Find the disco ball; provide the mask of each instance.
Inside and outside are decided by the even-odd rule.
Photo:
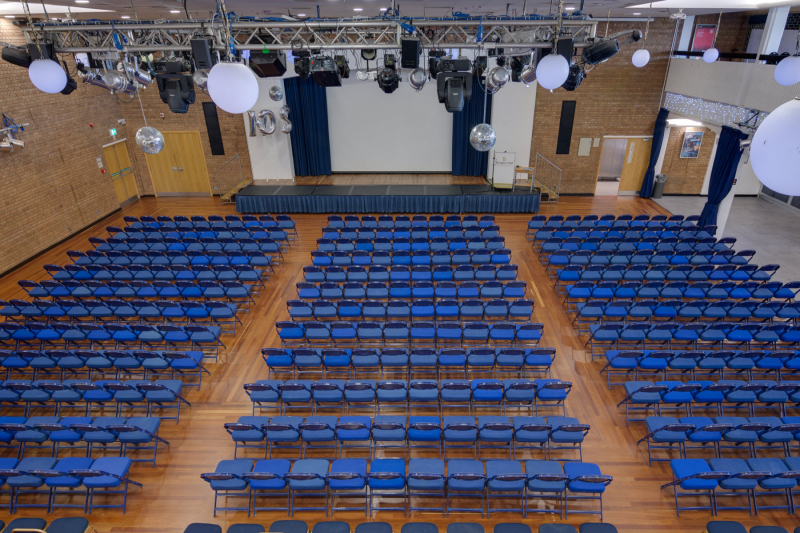
[[[502,67],[495,67],[490,71],[489,76],[491,79],[491,84],[497,87],[498,90],[504,86],[510,79],[510,73],[506,68]]]
[[[427,80],[427,74],[424,69],[419,68],[412,70],[408,77],[409,85],[417,91],[420,91],[424,86]]]
[[[274,86],[270,88],[269,93],[270,98],[274,101],[281,101],[283,97],[283,94],[281,88],[277,86]]]
[[[485,152],[491,149],[495,143],[496,139],[496,132],[489,124],[484,123],[476,125],[471,131],[469,139],[472,147],[476,150],[481,152]]]
[[[193,79],[194,83],[198,88],[203,89],[207,89],[208,77],[209,72],[208,69],[197,69],[193,75]]]
[[[143,151],[148,154],[157,154],[163,150],[165,141],[161,132],[155,128],[146,126],[139,129],[136,133],[135,138],[137,146]]]

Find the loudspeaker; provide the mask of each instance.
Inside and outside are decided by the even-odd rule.
[[[576,101],[562,101],[562,106],[557,141],[556,154],[569,154],[573,127],[574,118],[576,107]]]
[[[557,53],[565,57],[569,65],[572,65],[573,61],[572,60],[574,44],[574,40],[571,38],[562,38],[557,41],[556,49]]]
[[[35,44],[28,44],[28,51],[30,55],[32,60],[43,59],[55,59],[54,45],[51,41],[51,43],[44,43],[39,45]]]
[[[214,62],[211,50],[212,40],[208,38],[197,38],[190,41],[194,62],[197,69],[212,69]]]
[[[253,50],[250,55],[249,66],[258,76],[263,78],[268,77],[281,77],[286,71],[286,56],[284,51],[273,51],[266,53],[262,51],[257,51]]]
[[[31,55],[27,52],[13,48],[9,48],[3,47],[0,55],[3,60],[15,65],[26,68],[28,68],[32,61]]]
[[[207,128],[212,155],[225,155],[219,123],[216,104],[212,102],[203,102],[203,110]]]
[[[401,67],[414,69],[419,67],[419,58],[421,50],[421,44],[419,39],[403,38],[405,39],[401,39]]]

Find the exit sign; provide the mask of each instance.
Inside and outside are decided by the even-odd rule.
[[[110,135],[115,136],[117,135],[117,131],[116,128],[109,129]]]

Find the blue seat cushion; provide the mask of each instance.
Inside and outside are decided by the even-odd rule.
[[[126,457],[103,457],[98,459],[92,464],[91,469],[100,471],[122,477],[127,477],[132,461]],[[84,478],[83,485],[88,488],[113,488],[118,486],[123,483],[120,479],[109,475],[104,475],[96,477]]]

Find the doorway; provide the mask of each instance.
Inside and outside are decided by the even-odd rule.
[[[120,206],[124,206],[138,199],[139,193],[127,148],[126,139],[124,139],[103,146],[104,154],[118,201]]]
[[[147,154],[146,158],[148,167],[156,196],[210,196],[212,193],[199,131],[189,131],[187,132],[163,132],[165,142],[163,150],[157,154]]]
[[[640,189],[649,163],[652,140],[651,135],[641,137],[616,137],[604,138],[597,178],[596,196],[635,195]]]

